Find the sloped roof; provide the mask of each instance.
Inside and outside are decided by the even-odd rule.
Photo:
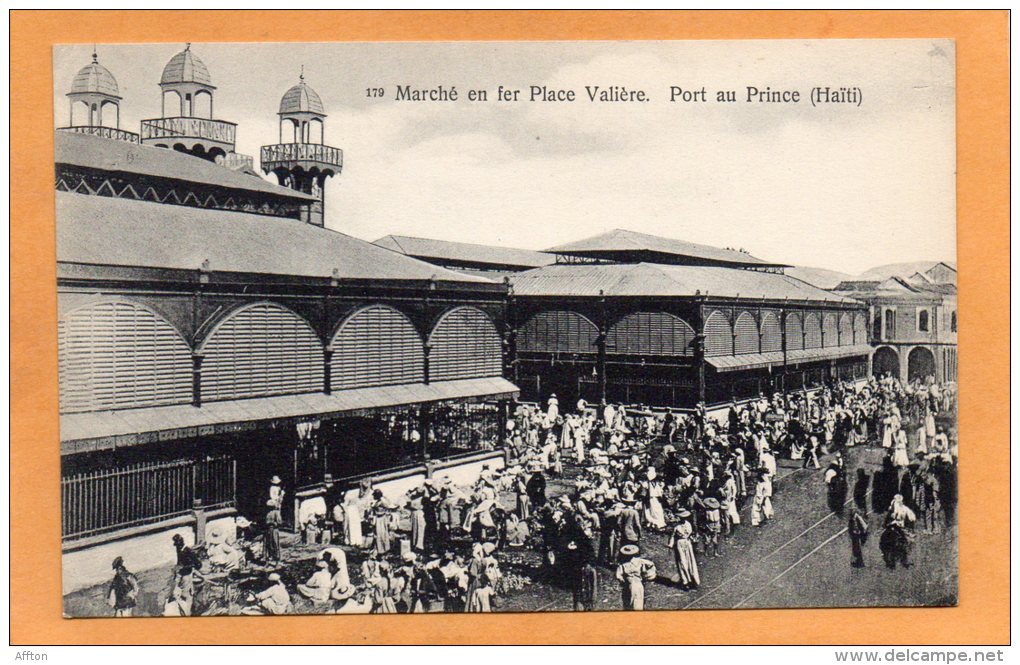
[[[205,64],[191,52],[190,43],[185,49],[172,57],[165,66],[161,76],[161,84],[189,83],[193,82],[213,88],[210,74]]]
[[[97,265],[196,270],[208,259],[208,270],[215,271],[330,278],[336,272],[338,278],[392,280],[423,280],[491,284],[489,280],[452,271],[405,256],[338,232],[291,219],[62,192],[56,192],[57,234],[57,262]]]
[[[700,294],[711,297],[807,301],[827,301],[831,303],[854,303],[854,300],[820,289],[798,279],[781,274],[713,266],[695,266],[640,263],[636,264],[558,264],[514,274],[510,278],[517,296],[558,296],[597,297],[601,292],[610,297],[688,297]]]
[[[315,197],[270,183],[262,178],[228,168],[206,160],[173,150],[78,133],[57,131],[55,135],[55,163],[121,173],[138,174],[271,195],[304,201],[313,201]]]
[[[639,261],[653,259],[658,263],[699,263],[765,266],[780,266],[785,264],[772,263],[735,250],[725,249],[621,229],[616,229],[609,232],[550,248],[544,251],[551,253],[616,260],[626,260],[631,257]]]
[[[301,81],[287,90],[281,99],[279,114],[298,113],[313,113],[318,115],[325,116],[324,106],[318,94],[304,82],[303,75]]]
[[[555,263],[555,257],[544,252],[522,249],[395,235],[388,235],[372,243],[407,255],[428,260],[443,260],[480,266],[506,266],[524,268],[539,267]]]
[[[94,53],[92,62],[78,71],[71,84],[70,94],[98,93],[119,98],[119,88],[115,78],[107,68],[98,63]]]

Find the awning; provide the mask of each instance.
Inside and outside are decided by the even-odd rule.
[[[331,394],[315,393],[207,403],[200,407],[180,405],[62,415],[60,419],[61,453],[67,454],[222,433],[241,431],[280,424],[304,418],[326,419],[348,415],[357,415],[377,409],[469,399],[498,399],[516,396],[520,391],[514,384],[500,377],[409,384],[339,391]]]
[[[706,362],[719,372],[724,372],[759,368],[771,365],[781,365],[783,361],[783,351],[754,354],[745,354],[734,356],[725,356],[705,357]]]
[[[864,355],[870,355],[874,349],[869,345],[856,345],[852,346],[834,347],[796,350],[787,352],[787,364],[797,364],[816,361],[836,359]]]
[[[726,372],[761,368],[771,366],[781,366],[784,362],[784,355],[782,351],[755,354],[744,354],[732,356],[722,356],[706,357],[706,362],[719,372]],[[796,350],[787,351],[785,359],[786,364],[793,365],[816,361],[836,359],[870,354],[874,350],[868,345],[849,346]]]

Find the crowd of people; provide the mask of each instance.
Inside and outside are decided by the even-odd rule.
[[[811,393],[777,394],[730,407],[719,421],[701,408],[686,412],[606,405],[597,409],[581,400],[566,414],[553,394],[544,405],[519,405],[507,425],[508,461],[504,468],[484,467],[473,486],[457,486],[449,476],[434,477],[396,498],[367,483],[303,506],[298,519],[304,542],[323,544],[308,578],[292,579],[279,567],[281,552],[278,529],[284,493],[276,477],[270,484],[263,535],[251,536],[251,523],[239,517],[235,535],[208,534],[201,558],[177,541],[178,561],[167,597],[167,613],[190,614],[196,575],[260,564],[271,571],[245,598],[243,613],[276,614],[292,611],[294,599],[303,598],[316,612],[365,613],[452,611],[489,612],[508,589],[498,556],[503,550],[538,551],[547,580],[569,587],[575,610],[594,610],[607,569],[616,578],[625,609],[643,610],[646,583],[658,580],[688,591],[702,584],[698,558],[723,556],[728,538],[746,525],[740,509],[750,504],[749,527],[765,529],[776,516],[778,457],[821,471],[830,510],[848,519],[853,566],[863,566],[870,514],[883,515],[880,547],[886,566],[910,565],[909,552],[917,530],[937,531],[954,520],[956,449],[947,429],[955,414],[955,387],[929,381],[904,383],[889,377],[861,382],[836,382]],[[862,465],[850,487],[844,452],[868,444],[884,450],[882,467],[872,474]],[[674,571],[660,571],[641,551],[648,532],[662,533],[672,555]],[[348,568],[349,553],[363,559],[354,576]],[[552,480],[569,489],[555,497],[547,494]],[[822,472],[821,457],[831,460]]]

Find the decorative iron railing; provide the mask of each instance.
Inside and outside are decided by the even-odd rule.
[[[119,129],[102,126],[70,126],[60,128],[61,131],[71,132],[91,135],[111,139],[135,143],[139,143],[139,134]]]
[[[174,117],[145,120],[141,121],[141,140],[149,140],[183,138],[195,138],[208,140],[231,145],[235,144],[236,128],[235,123],[219,120],[190,117]]]
[[[254,169],[254,161],[252,156],[236,153],[230,153],[223,157],[222,165],[233,170]]]
[[[144,463],[65,476],[61,479],[62,533],[65,542],[179,517],[190,513],[197,498],[206,510],[234,506],[236,472],[235,461],[228,455],[197,460],[187,459],[164,462]]]
[[[287,143],[262,146],[260,158],[263,167],[275,163],[301,161],[314,162],[342,168],[343,158],[343,153],[341,149],[321,144],[303,143]]]

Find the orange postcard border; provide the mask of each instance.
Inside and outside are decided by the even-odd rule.
[[[15,11],[10,13],[11,253],[10,639],[12,644],[199,644],[580,644],[1009,644],[1009,112],[1008,11],[404,11]],[[67,620],[61,618],[57,387],[52,105],[52,45],[61,43],[311,41],[782,39],[791,38],[953,38],[957,43],[958,241],[960,324],[960,427],[964,464],[960,480],[959,606],[951,608],[716,610],[638,613],[304,617],[175,619],[119,621],[109,619]]]

